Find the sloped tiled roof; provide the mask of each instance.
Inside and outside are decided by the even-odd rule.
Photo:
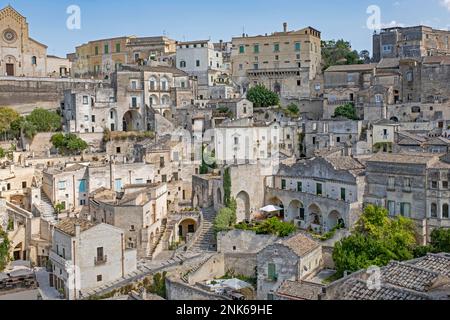
[[[310,253],[319,247],[320,247],[320,244],[306,236],[301,233],[298,233],[298,234],[291,237],[286,240],[281,241],[281,243],[285,246],[289,248],[296,254],[300,257],[302,257]]]
[[[393,285],[409,289],[420,292],[426,292],[432,287],[439,277],[439,273],[429,270],[424,269],[414,265],[396,262],[394,262],[385,267],[382,271],[382,281],[389,283]]]
[[[318,300],[319,296],[322,292],[323,285],[301,281],[292,281],[286,280],[282,284],[276,292],[276,294],[293,300]]]
[[[449,255],[428,254],[427,256],[423,258],[413,262],[410,263],[414,265],[415,266],[434,271],[450,277],[450,255]]]
[[[80,227],[80,231],[82,232],[90,229],[96,225],[96,224],[87,220],[80,219],[76,218],[68,218],[59,222],[55,227],[57,229],[63,232],[68,235],[73,236],[75,236],[76,226],[79,225]]]

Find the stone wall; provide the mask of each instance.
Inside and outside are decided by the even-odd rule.
[[[224,253],[224,265],[225,273],[232,272],[236,275],[243,275],[247,277],[256,277],[256,268],[257,264],[256,253]]]
[[[37,78],[20,77],[0,77],[0,106],[7,106],[11,107],[22,114],[29,114],[34,108],[39,107],[51,110],[55,110],[61,107],[61,103],[64,99],[64,90],[71,89],[92,89],[103,86],[108,87],[108,83],[101,81],[74,79]]]
[[[218,252],[228,254],[241,254],[256,253],[258,252],[267,246],[276,242],[278,238],[276,236],[268,235],[258,235],[254,232],[250,231],[238,230],[231,230],[233,231],[219,233],[217,237],[217,242]]]
[[[190,286],[174,279],[166,278],[166,286],[167,300],[176,300],[174,301],[182,300],[186,300],[190,301],[197,300],[203,301],[208,300],[226,300],[224,296],[219,296],[196,287]]]

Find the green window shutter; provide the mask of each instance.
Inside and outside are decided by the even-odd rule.
[[[282,190],[285,190],[286,188],[286,180],[282,179],[281,184],[282,186]]]
[[[239,53],[241,53],[241,54],[245,53],[245,46],[243,45],[242,44],[239,48]]]
[[[346,190],[345,188],[341,188],[341,199],[342,201],[346,201]]]
[[[272,263],[269,263],[268,266],[268,278],[271,280],[276,280],[276,265]]]
[[[297,185],[297,191],[299,192],[303,192],[302,189],[302,182],[298,182]]]
[[[116,51],[117,53],[121,51],[121,48],[120,43],[117,43],[116,46]]]
[[[297,42],[299,43],[295,43],[295,51],[300,51],[301,49],[301,43]]]
[[[316,191],[317,195],[321,195],[323,194],[322,185],[323,184],[318,183],[317,185],[317,189]]]
[[[254,53],[259,53],[259,45],[254,45]]]

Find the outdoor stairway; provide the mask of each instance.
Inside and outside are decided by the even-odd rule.
[[[155,252],[162,240],[167,228],[167,221],[165,221],[161,226],[160,232],[159,233],[154,244],[150,249],[149,256],[150,260],[151,259],[155,258],[153,256]]]
[[[207,209],[203,209],[202,214],[203,212],[203,221],[201,230],[197,230],[200,234],[195,242],[189,250],[193,252],[207,252],[216,251],[216,241],[214,231],[213,223],[216,216],[216,212],[213,207]]]
[[[42,210],[41,215],[42,218],[47,221],[56,221],[55,211],[54,209],[51,201],[45,193],[41,191],[41,202],[39,208]]]
[[[197,264],[196,264],[186,273],[181,276],[181,279],[186,283],[190,282],[189,281],[189,276],[197,271],[207,262],[211,259],[212,255],[211,254],[207,254],[206,257]]]

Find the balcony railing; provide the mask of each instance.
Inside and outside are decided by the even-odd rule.
[[[141,104],[139,103],[133,105],[131,102],[129,105],[130,110],[131,109],[139,109],[141,108]]]
[[[50,250],[49,257],[51,261],[55,262],[61,266],[65,266],[67,261],[67,260],[58,254],[54,250]]]
[[[94,262],[95,266],[103,265],[107,263],[107,257],[106,255],[102,257],[94,257]]]

